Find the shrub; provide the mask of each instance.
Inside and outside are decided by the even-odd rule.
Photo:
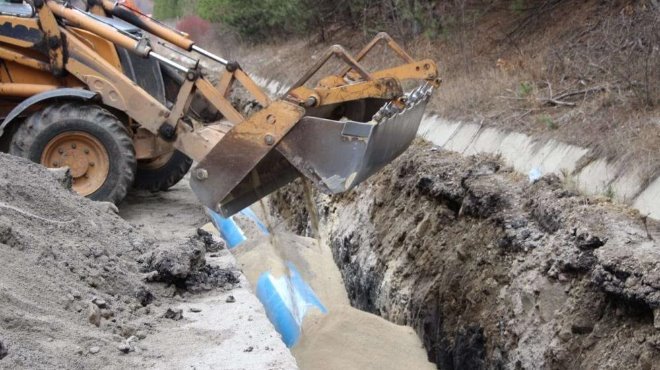
[[[154,3],[154,9],[153,7],[154,16],[159,19],[170,19],[175,18],[181,15],[183,8],[187,2],[186,0],[155,0]]]
[[[199,17],[194,15],[190,15],[183,18],[176,24],[176,29],[189,34],[191,39],[198,42],[204,40],[212,29],[211,24],[207,21]]]
[[[267,39],[272,37],[296,33],[304,30],[307,18],[307,11],[300,0],[199,0],[197,6],[197,13],[206,19],[215,22],[220,22],[232,28],[245,38],[255,41]]]

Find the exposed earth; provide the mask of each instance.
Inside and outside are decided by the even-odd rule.
[[[196,229],[206,223],[206,218],[185,181],[167,193],[134,193],[124,205],[119,218],[114,205],[90,201],[71,192],[64,172],[53,172],[20,158],[0,154],[0,258],[3,262],[0,298],[0,368],[179,368],[184,367],[261,369],[265,364],[272,369],[296,368],[295,361],[269,323],[258,300],[250,293],[248,284],[221,240]]]
[[[587,198],[570,192],[558,178],[550,175],[532,183],[501,164],[497,158],[482,156],[464,157],[444,151],[420,141],[384,170],[351,192],[331,198],[314,192],[313,196],[320,229],[315,231],[305,201],[304,186],[298,182],[278,192],[271,200],[271,208],[290,229],[301,235],[319,234],[331,245],[334,258],[341,271],[352,305],[397,323],[414,327],[426,346],[429,358],[442,369],[508,368],[512,369],[619,368],[658,369],[660,361],[660,228],[634,211],[611,203],[607,198]]]

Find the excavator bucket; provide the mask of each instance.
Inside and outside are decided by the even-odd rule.
[[[360,183],[389,163],[406,150],[415,137],[428,101],[434,88],[428,84],[417,88],[403,97],[404,106],[398,107],[391,101],[373,99],[345,104],[347,110],[346,115],[355,117],[361,115],[367,119],[351,119],[343,118],[338,120],[307,115],[301,119],[281,141],[232,191],[229,196],[222,201],[216,209],[221,215],[228,216],[237,212],[277,189],[302,176],[308,179],[319,189],[327,194],[335,194],[347,191]]]
[[[381,32],[355,58],[339,45],[332,46],[317,61],[289,90],[280,100],[270,103],[264,98],[264,109],[237,123],[208,153],[193,171],[191,186],[202,203],[226,217],[235,213],[299,177],[303,176],[324,193],[333,194],[344,192],[359,184],[405,151],[415,137],[427,104],[434,89],[440,82],[435,64],[432,60],[414,60],[387,34]],[[406,63],[387,69],[370,72],[359,62],[379,43],[385,43]],[[339,74],[322,78],[313,89],[304,85],[333,57],[337,57],[347,65]],[[402,83],[406,80],[422,81],[422,85],[405,94]],[[230,79],[226,79],[224,86],[230,86]]]
[[[415,137],[432,90],[431,86],[423,86],[415,90],[403,99],[405,106],[397,107],[391,102],[387,102],[374,114],[374,118],[366,122],[350,120],[335,120],[308,116],[303,118],[282,141],[277,148],[299,172],[312,181],[314,185],[326,193],[335,194],[349,190],[389,163],[406,150]]]

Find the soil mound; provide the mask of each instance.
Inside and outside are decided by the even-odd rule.
[[[138,261],[159,261],[155,242],[143,236],[115,213],[116,208],[106,203],[94,202],[75,194],[66,187],[68,181],[61,171],[53,172],[26,160],[0,153],[0,258],[2,262],[0,292],[0,368],[100,368],[111,364],[118,367],[131,367],[131,362],[121,353],[140,349],[136,342],[150,333],[155,313],[154,307],[166,303],[179,288],[167,286],[173,283],[146,283],[147,279],[156,275],[152,272],[142,273]],[[188,271],[176,271],[185,282],[184,288],[193,288],[202,283],[208,288],[232,285],[229,277],[219,278],[218,272],[204,264],[204,243],[201,237],[195,237],[179,246],[181,253],[168,255],[168,261],[177,266],[187,264]],[[194,255],[194,263],[176,258]],[[153,269],[166,273],[162,264]],[[150,270],[148,263],[142,271]],[[209,282],[209,276],[217,278]]]

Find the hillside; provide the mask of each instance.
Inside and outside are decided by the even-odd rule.
[[[379,29],[391,32],[415,57],[431,57],[438,60],[444,82],[431,104],[431,110],[445,119],[473,122],[529,134],[540,139],[555,138],[566,143],[588,147],[592,158],[605,157],[621,169],[633,164],[645,175],[641,182],[651,182],[660,172],[660,64],[660,9],[655,1],[555,1],[459,1],[452,5],[439,5],[429,11],[439,24],[431,32],[428,28],[414,34],[390,20],[377,29],[361,29],[338,21],[333,25],[321,24],[318,29],[311,26],[305,35],[296,34],[257,41],[247,40],[228,26],[217,26],[215,34],[206,35],[202,42],[229,58],[239,60],[246,70],[260,76],[290,84],[309,66],[313,56],[332,44],[339,43],[356,52]],[[384,54],[367,62],[372,67],[391,65],[392,54]]]

